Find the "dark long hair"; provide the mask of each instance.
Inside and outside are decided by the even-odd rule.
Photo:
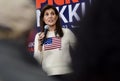
[[[60,21],[59,13],[55,7],[51,5],[46,5],[41,9],[40,22],[41,32],[44,32],[44,26],[46,25],[44,21],[43,20],[44,15],[45,11],[49,9],[53,9],[54,10],[56,15],[58,16],[58,20],[56,21],[56,25],[55,34],[57,37],[57,33],[60,37],[63,37],[63,33],[62,28]]]

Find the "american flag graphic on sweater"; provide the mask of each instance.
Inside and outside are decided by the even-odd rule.
[[[57,37],[49,37],[51,38],[46,38],[45,42],[44,43],[44,50],[50,50],[54,49],[61,48],[61,38]]]

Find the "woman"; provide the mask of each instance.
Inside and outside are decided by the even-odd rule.
[[[34,46],[34,56],[38,61],[38,62],[42,64],[42,67],[45,72],[49,75],[51,76],[58,75],[62,75],[69,74],[73,72],[71,66],[70,48],[70,47],[74,48],[76,41],[76,39],[73,33],[67,28],[62,28],[60,24],[60,22],[59,13],[55,7],[50,5],[46,5],[41,11],[40,19],[41,31],[42,32],[37,33],[35,37]],[[48,30],[46,35],[45,36],[44,27],[46,25],[48,26]]]

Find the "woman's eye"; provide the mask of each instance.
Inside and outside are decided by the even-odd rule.
[[[48,16],[50,14],[46,13],[45,16]]]
[[[52,12],[51,15],[55,15],[56,14]]]

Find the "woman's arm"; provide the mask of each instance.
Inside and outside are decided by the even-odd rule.
[[[37,33],[34,40],[34,57],[40,64],[42,60],[42,51],[41,40],[40,42],[39,37],[40,33]]]
[[[76,45],[77,41],[76,37],[73,32],[69,29],[65,29],[67,30],[67,34],[69,38],[68,37],[70,44],[70,45],[72,48],[73,50]]]

